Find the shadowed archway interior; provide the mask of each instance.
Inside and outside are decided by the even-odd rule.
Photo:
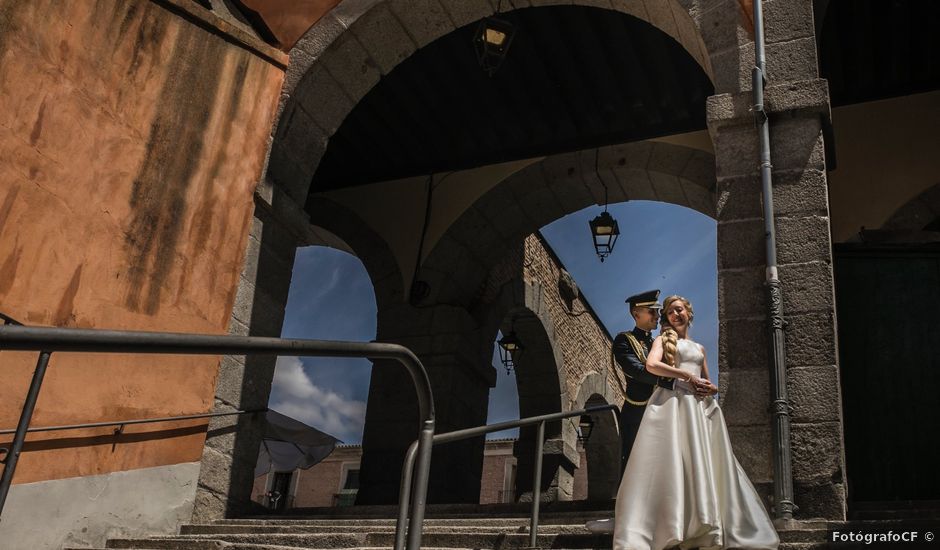
[[[705,128],[705,100],[714,89],[702,67],[673,38],[644,21],[617,11],[571,5],[520,9],[499,15],[518,29],[504,64],[492,78],[477,65],[472,39],[478,23],[468,24],[420,49],[379,81],[348,115],[330,141],[309,189],[311,193],[418,175],[464,169],[500,162],[631,141]]]

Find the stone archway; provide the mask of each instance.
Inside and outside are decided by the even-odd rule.
[[[590,415],[595,423],[589,439],[583,444],[585,451],[585,463],[580,466],[587,469],[587,500],[592,501],[612,500],[616,495],[621,476],[620,465],[620,436],[616,411],[606,411]],[[609,386],[607,377],[599,373],[592,372],[581,381],[577,402],[572,405],[572,409],[578,409],[622,402],[622,397]]]
[[[521,281],[517,279],[505,284],[499,300],[490,311],[491,319],[498,318],[499,328],[504,335],[514,330],[525,347],[522,353],[515,356],[514,374],[517,380],[520,418],[565,411],[564,389],[567,384],[563,356],[554,333],[554,322],[547,307],[548,301],[540,284]],[[546,500],[571,500],[573,485],[573,475],[577,460],[572,450],[576,449],[575,438],[570,422],[553,422],[546,424],[540,492]],[[518,467],[516,478],[516,498],[523,501],[531,501],[532,491],[535,440],[537,433],[536,426],[522,427],[514,449]],[[493,323],[486,323],[483,333],[492,335],[491,342],[496,339]]]
[[[316,23],[292,49],[279,120],[272,148],[269,173],[274,181],[299,203],[304,202],[316,169],[330,139],[347,115],[378,81],[416,51],[448,33],[492,14],[495,9],[487,2],[466,2],[462,0],[434,0],[417,4],[402,0],[355,5],[343,3]],[[750,79],[738,71],[742,42],[747,42],[747,32],[741,25],[742,18],[736,3],[730,16],[725,4],[701,10],[694,2],[672,0],[639,2],[576,0],[570,4],[596,7],[629,15],[648,23],[677,42],[702,69],[718,90],[737,90]],[[554,4],[537,0],[518,4],[517,8],[535,7]]]
[[[490,269],[513,247],[548,223],[591,205],[604,203],[605,188],[611,203],[629,200],[654,200],[685,206],[714,218],[716,205],[713,155],[701,149],[653,141],[645,141],[551,156],[530,165],[507,178],[481,197],[452,224],[422,264],[422,275],[432,287],[427,302],[438,302],[471,304],[474,290],[485,280]]]
[[[441,432],[485,424],[486,397],[495,374],[488,364],[495,333],[512,307],[527,307],[534,312],[547,305],[534,286],[516,283],[515,300],[509,300],[506,287],[492,295],[492,279],[524,272],[525,238],[547,223],[603,199],[605,185],[612,200],[639,199],[669,201],[713,215],[713,160],[710,153],[690,147],[649,141],[553,156],[519,171],[497,185],[467,209],[436,243],[421,266],[422,278],[431,285],[429,295],[419,303],[406,304],[401,295],[378,297],[381,289],[376,285],[379,308],[379,338],[409,346],[429,368],[435,395],[447,396],[438,409]],[[377,370],[373,375],[364,439],[363,484],[359,503],[377,503],[389,500],[397,489],[397,467],[403,442],[413,439],[413,410],[402,396],[409,395],[407,386]],[[434,462],[450,473],[446,475],[432,470],[432,499],[475,499],[479,491],[473,488],[476,465],[467,465],[466,457],[479,454],[471,441],[436,451]],[[545,410],[542,405],[524,406],[526,385],[520,375],[521,415],[526,416],[564,410],[579,390],[562,379],[553,396],[538,393],[538,400],[560,403]],[[566,457],[562,470],[571,471],[578,460],[574,422],[568,421],[557,432],[557,455]],[[551,375],[557,377],[564,359],[556,352]],[[609,335],[596,342],[595,349],[609,348]],[[560,495],[572,495],[567,478],[561,485]],[[610,378],[612,372],[605,363],[595,370]],[[456,474],[450,459],[463,464]],[[547,317],[540,324],[546,327],[554,326]],[[557,279],[544,284],[558,285]]]
[[[761,490],[767,490],[771,479],[769,421],[762,409],[768,393],[765,370],[768,360],[764,348],[737,344],[746,341],[764,342],[763,327],[766,323],[763,294],[759,188],[756,184],[757,149],[747,91],[753,48],[737,4],[732,2],[703,9],[694,2],[683,2],[705,44],[716,91],[727,93],[709,98],[707,120],[716,155],[717,181],[712,199],[719,224],[720,315],[722,319],[719,359],[736,367],[722,374],[728,397],[734,396],[736,387],[759,398],[729,401],[728,418],[735,444],[745,447],[743,464]],[[777,214],[783,216],[778,232],[789,334],[821,333],[820,353],[810,356],[798,349],[787,348],[788,362],[810,372],[821,364],[835,364],[834,335],[825,318],[833,313],[831,263],[828,247],[826,188],[821,118],[828,117],[828,92],[817,78],[811,10],[795,13],[790,25],[769,27],[769,47],[767,104],[771,112]],[[430,24],[424,40],[409,35],[406,14],[382,1],[364,12],[339,8],[309,32],[304,46],[296,48],[274,141],[268,174],[278,187],[298,201],[304,201],[311,180],[328,141],[338,125],[375,82],[421,46],[449,31]],[[794,426],[793,434],[823,433],[827,443],[826,453],[834,466],[823,475],[813,469],[804,444],[794,458],[797,495],[808,502],[804,513],[844,518],[844,494],[839,458],[841,423],[837,413],[811,414],[806,425]],[[463,309],[456,324],[470,326],[468,334],[478,331],[467,308],[474,304],[474,287],[462,286],[441,294],[461,297],[445,307]],[[598,199],[572,186],[558,189],[587,204]],[[551,207],[559,203],[554,188],[533,190]],[[467,9],[466,23],[491,11],[491,5]],[[449,2],[433,3],[456,24]],[[469,261],[470,280],[482,280],[486,276]],[[504,224],[496,233],[514,233],[518,228]],[[479,341],[479,332],[470,338],[473,350]],[[449,284],[446,268],[440,289]],[[430,323],[429,311],[417,316]],[[812,386],[801,377],[796,386]],[[818,248],[803,246],[807,242],[821,243]],[[476,220],[491,223],[485,214]],[[805,293],[805,281],[813,286]],[[622,4],[611,0],[613,9]]]

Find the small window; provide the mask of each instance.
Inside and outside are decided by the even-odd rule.
[[[359,488],[359,468],[355,469],[350,469],[347,471],[346,478],[343,488],[343,490],[351,490]]]

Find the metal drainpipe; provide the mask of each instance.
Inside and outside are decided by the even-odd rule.
[[[761,0],[754,0],[753,5],[755,49],[755,66],[752,71],[752,87],[754,98],[754,109],[760,144],[760,170],[765,228],[766,266],[765,282],[768,294],[768,314],[770,321],[771,352],[772,364],[771,390],[773,395],[774,475],[774,504],[773,508],[775,519],[791,520],[794,510],[790,439],[790,423],[785,360],[784,319],[781,288],[777,268],[771,165],[769,126],[768,116],[764,109],[763,97],[765,65],[764,33]]]

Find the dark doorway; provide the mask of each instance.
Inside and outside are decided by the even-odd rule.
[[[288,500],[290,497],[290,489],[293,476],[293,472],[276,472],[273,479],[271,489],[268,494],[269,506],[272,510],[281,511],[288,508]]]
[[[940,338],[940,244],[845,244],[834,247],[835,274],[842,395],[844,411],[845,445],[850,510],[861,510],[875,506],[883,509],[922,508],[926,501],[940,501],[940,446],[934,425],[940,408]]]

